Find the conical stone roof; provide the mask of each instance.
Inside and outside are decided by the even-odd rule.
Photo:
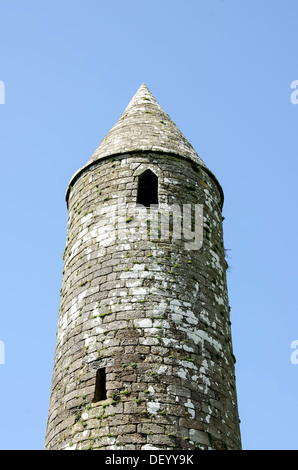
[[[106,136],[101,142],[99,146],[89,160],[89,164],[101,158],[116,154],[129,153],[135,151],[158,151],[177,154],[184,157],[190,158],[199,164],[205,166],[203,161],[169,116],[162,108],[144,83],[139,89],[130,102],[122,115]]]
[[[205,164],[185,137],[168,115],[162,108],[144,83],[142,84],[117,122],[103,139],[87,163],[72,176],[66,191],[66,201],[68,201],[68,197],[71,186],[80,175],[97,161],[112,156],[142,151],[155,151],[173,154],[190,159],[205,169],[214,179],[221,193],[223,201],[223,192],[219,183],[214,175]]]

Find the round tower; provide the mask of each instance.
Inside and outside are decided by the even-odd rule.
[[[112,450],[187,449],[241,449],[227,285],[222,223],[223,192],[218,181],[146,87],[142,85],[116,124],[103,140],[86,165],[74,174],[67,189],[68,222],[55,357],[45,445],[46,449],[93,449]]]

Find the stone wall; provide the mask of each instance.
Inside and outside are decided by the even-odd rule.
[[[206,169],[186,159],[157,152],[136,152],[96,162],[77,177],[69,191],[68,204],[69,214],[55,358],[45,448],[50,449],[190,449],[240,449],[240,441],[226,276],[226,266],[222,228],[222,194],[219,186]],[[159,178],[159,208],[185,204],[202,205],[203,213],[202,227],[203,241],[201,249],[187,249],[185,238],[162,238],[160,225],[135,209],[138,176],[149,167]],[[102,368],[106,370],[106,399],[94,402],[96,371]],[[119,201],[126,205],[127,213],[120,213]],[[170,224],[180,214],[169,212]]]

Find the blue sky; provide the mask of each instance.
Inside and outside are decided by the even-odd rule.
[[[298,365],[291,362],[291,342],[298,339],[297,272],[297,144],[298,106],[291,102],[291,82],[298,79],[297,47],[298,39],[298,3],[294,0],[153,0],[149,2],[130,0],[41,1],[33,0],[0,0],[0,80],[5,84],[5,104],[0,104],[0,159],[1,259],[0,282],[1,294],[0,341],[5,345],[5,364],[0,364],[0,449],[43,449],[53,364],[62,272],[62,256],[66,239],[67,212],[64,198],[67,185],[74,172],[85,164],[101,140],[117,120],[143,81],[221,182],[225,193],[224,216],[225,245],[230,255],[228,280],[241,428],[244,449],[297,449],[298,395]]]

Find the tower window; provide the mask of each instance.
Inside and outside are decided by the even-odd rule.
[[[105,368],[101,368],[96,370],[96,376],[95,391],[93,401],[94,403],[99,401],[104,400],[107,398],[106,387],[106,372]]]
[[[158,203],[158,178],[152,171],[148,169],[139,176],[138,180],[137,203],[148,207],[152,204],[157,205]]]

